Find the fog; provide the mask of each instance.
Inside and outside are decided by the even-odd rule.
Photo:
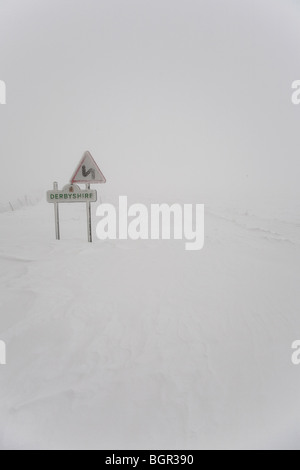
[[[292,83],[300,79],[300,0],[0,0],[0,81],[6,82],[6,104],[0,104],[0,241],[0,338],[7,350],[6,365],[0,368],[0,449],[249,449],[300,448],[299,362],[298,335],[300,328],[299,268],[300,264],[300,189],[299,180],[300,106],[292,104]],[[111,239],[101,240],[104,205],[93,204],[93,244],[87,242],[86,204],[59,204],[61,241],[55,240],[53,205],[46,203],[46,193],[56,180],[61,188],[68,183],[85,151],[90,151],[108,181],[99,188],[99,200],[113,205],[127,195],[129,205],[142,202],[145,215],[144,238],[137,241],[138,218],[130,221],[134,240],[114,237],[114,218]],[[161,217],[150,217],[150,204],[158,202],[198,205],[200,224]],[[184,233],[184,240],[161,240],[160,232]],[[121,229],[133,215],[117,207]],[[185,250],[184,242],[195,233],[197,251]],[[21,210],[36,201],[39,191],[44,202]],[[91,175],[88,164],[81,174]]]
[[[0,0],[0,79],[7,83],[7,105],[0,107],[1,201],[16,195],[29,194],[36,189],[49,190],[56,179],[61,186],[67,183],[84,151],[90,150],[107,179],[107,186],[117,194],[142,194],[148,197],[197,198],[200,204],[212,200],[284,201],[290,205],[299,198],[299,134],[300,108],[291,104],[291,83],[300,77],[298,60],[300,45],[300,2],[284,0],[83,0]]]

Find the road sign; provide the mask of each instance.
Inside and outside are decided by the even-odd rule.
[[[93,184],[106,183],[106,179],[93,158],[89,151],[86,151],[79,165],[73,175],[71,179],[72,184],[76,183]]]
[[[95,190],[91,190],[90,185],[93,184],[106,183],[106,180],[104,176],[89,151],[86,151],[71,179],[71,184],[66,185],[62,190],[58,190],[58,184],[54,182],[53,190],[47,192],[47,201],[54,204],[55,219],[56,239],[60,240],[59,206],[60,203],[86,203],[87,213],[87,221],[88,241],[92,243],[92,230],[91,203],[97,201],[97,193]],[[81,183],[86,185],[86,189],[82,190],[76,183]]]
[[[88,241],[92,242],[91,214],[91,202],[97,202],[97,191],[89,189],[91,188],[87,184],[87,189],[83,190],[76,184],[69,184],[64,186],[62,190],[58,190],[58,183],[54,182],[53,189],[47,192],[47,201],[54,204],[55,219],[55,223],[56,239],[60,241],[60,232],[59,209],[59,203],[85,203],[87,206],[88,228]]]
[[[97,191],[88,189],[82,190],[78,185],[72,184],[67,184],[62,190],[54,189],[47,192],[47,201],[50,203],[89,203],[97,201]]]

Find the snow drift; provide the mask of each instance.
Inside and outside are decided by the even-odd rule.
[[[299,221],[259,217],[251,212],[231,212],[211,207],[206,209],[206,247],[200,252],[185,252],[179,241],[96,241],[92,246],[86,242],[84,206],[62,208],[62,242],[54,241],[52,207],[42,203],[26,210],[0,215],[1,257],[0,280],[0,339],[7,343],[7,366],[0,366],[0,445],[2,449],[130,449],[299,448],[300,437],[298,392],[300,385],[299,369],[291,364],[291,343],[300,336],[299,297]]]

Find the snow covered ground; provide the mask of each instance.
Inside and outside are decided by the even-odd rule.
[[[91,449],[127,449],[300,448],[299,401],[300,369],[291,364],[291,343],[300,337],[300,306],[299,283],[300,249],[300,223],[297,217],[261,217],[252,212],[227,210],[210,206],[206,211],[206,243],[202,252],[186,252],[181,241],[114,241],[86,243],[85,206],[62,207],[62,242],[54,241],[53,208],[43,202],[36,206],[14,212],[0,214],[0,339],[7,343],[7,366],[0,366],[0,448],[5,449]]]

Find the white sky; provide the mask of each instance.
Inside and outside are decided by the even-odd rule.
[[[238,200],[244,196],[295,200],[300,195],[299,180],[300,107],[291,105],[291,83],[300,77],[300,1],[287,0],[0,0],[0,78],[7,83],[7,106],[0,106],[1,200],[6,200],[14,191],[19,195],[40,188],[49,189],[55,179],[62,185],[67,183],[84,151],[90,150],[107,178],[107,185],[120,195],[138,192],[155,197],[185,197],[196,196],[201,203],[212,196],[222,199],[229,194]]]

